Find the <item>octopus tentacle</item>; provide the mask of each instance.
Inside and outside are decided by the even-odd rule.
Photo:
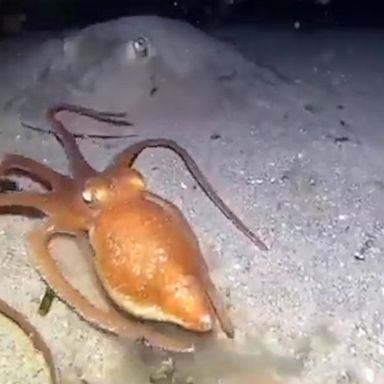
[[[82,226],[84,221],[82,217],[77,215],[76,212],[71,211],[65,204],[65,195],[59,192],[40,193],[38,192],[23,191],[21,192],[12,192],[0,194],[0,207],[15,207],[13,206],[37,209],[39,211],[53,218],[67,228],[66,232],[83,230]],[[43,300],[48,309],[54,299],[47,288]],[[55,180],[59,183],[53,185],[56,187],[62,186],[64,190],[68,189],[68,183],[62,185],[61,180]],[[58,175],[54,174],[55,178]]]
[[[193,350],[193,345],[157,332],[148,326],[130,320],[122,315],[112,307],[107,311],[101,309],[95,306],[68,282],[57,265],[48,248],[49,239],[54,233],[58,229],[53,226],[47,226],[45,230],[33,230],[26,236],[30,246],[32,259],[43,280],[48,284],[58,298],[59,298],[75,311],[80,317],[100,330],[128,339],[145,340],[147,344],[171,351],[180,352],[189,352]]]
[[[66,130],[64,126],[56,117],[57,112],[68,110],[64,105],[58,105],[52,107],[48,109],[47,114],[47,118],[50,123],[54,129],[54,132],[61,143],[63,147],[70,165],[70,169],[72,174],[75,179],[85,179],[92,176],[96,174],[96,170],[88,163],[80,151],[74,137],[70,132]]]
[[[116,113],[103,111],[99,111],[81,106],[63,103],[55,105],[48,109],[46,117],[54,129],[56,135],[61,142],[63,146],[70,164],[71,172],[76,179],[83,179],[92,176],[96,173],[95,169],[88,163],[80,151],[73,136],[56,117],[56,114],[62,111],[74,113],[95,119],[96,120],[108,123],[115,125],[132,126],[133,124],[125,120],[118,118],[125,116],[125,113]]]
[[[169,149],[176,153],[180,157],[195,180],[199,185],[203,191],[214,204],[224,215],[228,219],[232,222],[235,227],[254,243],[259,249],[266,251],[268,248],[264,242],[239,219],[237,215],[233,212],[219,196],[191,156],[188,152],[174,141],[169,139],[160,139],[149,139],[137,142],[133,144],[115,156],[110,166],[105,169],[104,174],[107,174],[114,169],[122,167],[131,167],[136,158],[144,149],[154,147],[160,147]]]
[[[29,208],[34,208],[47,215],[53,215],[57,212],[58,204],[58,198],[56,193],[42,193],[36,192],[23,191],[19,192],[12,192],[0,194],[0,207],[13,207],[15,206]]]
[[[207,295],[216,314],[218,320],[222,329],[226,335],[230,338],[234,338],[235,332],[234,326],[232,321],[229,316],[228,311],[225,307],[224,303],[221,298],[217,289],[213,283],[208,275],[204,278],[204,285]]]
[[[60,215],[60,230],[55,231],[58,225],[58,221],[56,220],[54,225],[48,226],[47,223],[45,229],[47,233],[58,234],[65,234],[74,236],[76,239],[76,243],[83,253],[85,246],[82,242],[86,243],[85,242],[85,237],[82,232],[82,228],[73,220],[68,220],[73,215],[69,216]],[[43,316],[47,314],[53,302],[56,297],[55,291],[48,286],[47,286],[44,293],[43,297],[40,301],[39,308],[38,312]],[[88,255],[85,256],[89,257]]]
[[[32,342],[35,348],[41,351],[48,366],[50,374],[52,380],[52,384],[57,384],[61,383],[58,371],[55,366],[53,357],[51,352],[48,346],[40,334],[34,326],[29,322],[25,316],[9,305],[4,301],[0,299],[0,312],[12,321],[21,328],[24,333],[28,335]]]
[[[110,123],[114,125],[127,126],[133,126],[133,124],[126,120],[121,118],[126,117],[126,112],[117,112],[103,111],[90,108],[78,105],[66,103],[61,103],[51,107],[50,109],[57,113],[61,111],[66,111],[89,117],[102,122]]]
[[[71,183],[71,179],[64,175],[58,172],[53,170],[45,165],[34,160],[21,155],[15,154],[6,154],[0,164],[0,175],[3,175],[20,171],[28,174],[32,178],[37,178],[39,182],[45,185],[48,184],[51,189],[58,191],[63,188],[69,183]]]

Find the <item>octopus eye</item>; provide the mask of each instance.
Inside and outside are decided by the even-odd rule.
[[[94,198],[93,197],[92,191],[88,189],[85,189],[82,193],[82,200],[83,198],[84,202],[89,203],[93,202]]]
[[[138,57],[143,57],[141,58],[148,56],[148,45],[146,39],[142,37],[139,37],[133,41],[133,46],[135,53]]]
[[[99,203],[104,201],[107,200],[108,196],[108,191],[103,188],[87,188],[83,190],[82,194],[82,198],[84,202],[88,204],[95,203]]]

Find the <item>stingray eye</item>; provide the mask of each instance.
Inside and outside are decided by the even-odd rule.
[[[133,41],[133,48],[137,57],[144,57],[148,56],[148,45],[146,39],[142,37],[139,37]]]

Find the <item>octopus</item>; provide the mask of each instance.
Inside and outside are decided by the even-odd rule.
[[[40,212],[45,216],[42,226],[27,233],[26,238],[33,264],[49,290],[91,325],[120,337],[142,342],[151,347],[155,346],[171,351],[191,351],[195,346],[177,337],[168,335],[154,329],[150,323],[171,324],[180,329],[198,335],[212,333],[216,328],[217,323],[228,338],[234,338],[235,328],[223,300],[210,275],[209,267],[203,256],[199,242],[189,223],[176,205],[147,189],[144,176],[132,166],[137,157],[145,148],[162,147],[170,149],[180,156],[196,181],[211,200],[235,226],[263,251],[268,247],[231,211],[215,191],[186,150],[170,139],[147,139],[132,144],[116,155],[103,171],[98,171],[89,164],[79,149],[75,138],[58,119],[58,113],[65,111],[112,123],[120,124],[123,114],[99,111],[71,104],[57,104],[48,109],[46,115],[56,137],[61,144],[68,160],[71,175],[66,175],[30,158],[17,154],[6,154],[0,164],[0,177],[21,172],[45,186],[47,191],[13,191],[0,194],[0,207],[31,208]],[[98,284],[110,301],[107,309],[97,307],[71,284],[57,264],[49,247],[55,235],[72,235],[80,244],[85,241],[91,251],[91,261]]]

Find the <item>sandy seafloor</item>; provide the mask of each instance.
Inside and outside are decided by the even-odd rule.
[[[46,163],[56,169],[66,171],[65,156],[51,135],[22,127],[20,121],[47,130],[41,111],[55,101],[77,102],[91,107],[127,112],[135,125],[131,128],[112,128],[81,118],[65,116],[69,128],[76,132],[138,134],[137,138],[115,139],[88,138],[79,140],[81,148],[94,166],[104,167],[112,155],[132,141],[148,137],[171,137],[186,147],[228,205],[271,246],[270,252],[261,252],[233,227],[199,190],[178,157],[164,149],[148,149],[138,160],[137,167],[146,175],[150,188],[173,201],[183,210],[199,237],[216,282],[230,304],[237,331],[235,342],[215,345],[209,350],[175,361],[174,377],[159,382],[175,382],[216,383],[265,384],[262,380],[241,377],[244,372],[257,374],[259,364],[277,374],[276,382],[309,384],[384,383],[384,260],[384,215],[383,110],[384,54],[382,48],[383,33],[359,30],[330,30],[307,33],[288,28],[239,26],[213,31],[221,42],[182,23],[153,17],[134,17],[87,28],[93,37],[75,38],[47,33],[5,40],[0,43],[0,93],[1,113],[0,152],[17,152]],[[49,316],[39,317],[36,309],[45,287],[30,262],[23,235],[31,228],[40,224],[40,220],[7,215],[0,216],[0,297],[24,313],[40,330],[53,352],[64,383],[113,384],[148,383],[154,371],[169,366],[169,356],[143,356],[135,347],[99,332],[80,319],[63,303],[55,301]],[[21,348],[13,341],[14,333],[2,332],[0,336],[0,383],[46,383],[36,373],[41,367],[33,369],[10,348]],[[81,258],[68,241],[57,246],[64,266],[77,286],[91,296],[95,291]],[[129,58],[130,42],[140,36],[148,37],[150,59]],[[75,35],[90,36],[76,30]]]

